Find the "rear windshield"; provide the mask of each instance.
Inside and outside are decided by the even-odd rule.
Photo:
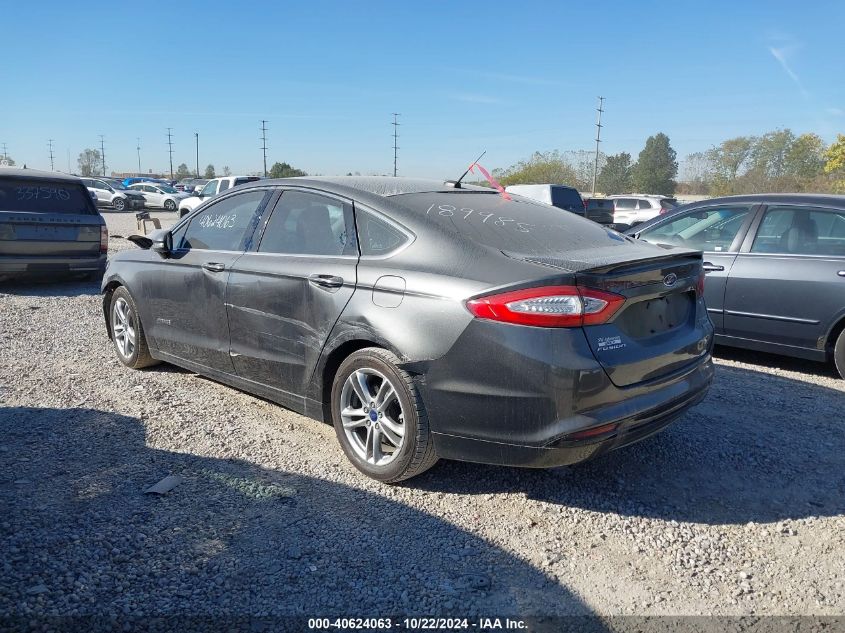
[[[74,214],[85,214],[92,215],[96,213],[91,196],[86,188],[80,183],[60,181],[17,179],[10,179],[0,178],[0,211],[11,211],[45,213]]]
[[[243,177],[239,178],[235,178],[234,186],[236,186],[244,183],[251,182],[259,180],[259,178],[257,177]]]
[[[464,238],[479,244],[503,251],[528,255],[546,255],[563,253],[572,250],[606,246],[625,241],[620,235],[580,216],[524,198],[508,200],[497,194],[467,192],[460,193],[430,193],[397,195],[393,199],[432,222],[446,229],[458,232]]]
[[[583,203],[580,194],[572,188],[566,187],[553,186],[551,189],[551,198],[553,206],[569,210],[573,209],[583,211]]]
[[[672,208],[678,205],[677,199],[672,198],[664,198],[660,200],[662,208]]]

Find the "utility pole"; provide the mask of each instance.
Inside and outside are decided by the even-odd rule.
[[[592,180],[592,195],[595,196],[597,175],[599,156],[599,150],[601,130],[602,126],[601,121],[603,110],[603,96],[598,96],[599,104],[597,110],[597,132],[595,156],[593,177]]]
[[[198,142],[198,131],[193,134],[195,135],[196,155],[196,177],[199,178],[199,163]]]
[[[172,150],[172,133],[171,135],[172,128],[167,127],[167,130],[170,163],[170,173],[171,181],[173,178],[173,169]]]
[[[99,135],[101,143],[101,152],[102,174],[104,178],[106,175],[106,167],[104,147],[104,135]]]
[[[136,138],[137,142],[136,148],[137,152],[138,164],[138,176],[140,176],[142,172],[141,168],[140,145],[140,138],[138,137]]]
[[[55,171],[54,165],[54,161],[53,144],[54,140],[52,139],[48,139],[49,154],[51,167],[51,171]]]
[[[2,143],[3,147],[3,159],[5,160],[8,158],[7,153],[7,144],[4,142]]]
[[[267,167],[266,150],[267,150],[266,143],[266,125],[267,121],[262,119],[262,129],[261,127],[262,134],[261,141],[262,139],[263,160],[264,174],[265,179],[268,176]]]
[[[394,140],[393,147],[394,151],[394,155],[393,176],[396,177],[397,175],[397,169],[398,147],[397,143],[398,141],[398,126],[401,125],[397,122],[397,118],[401,113],[393,113],[393,122],[392,124],[394,128],[393,136]]]

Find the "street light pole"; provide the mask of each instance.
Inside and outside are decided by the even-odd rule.
[[[198,132],[195,132],[196,155],[196,177],[199,178],[199,163],[198,142]]]

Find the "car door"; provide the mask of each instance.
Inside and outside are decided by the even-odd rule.
[[[357,279],[358,250],[351,201],[325,193],[287,188],[281,194],[254,247],[236,262],[230,275],[227,296],[232,359],[241,378],[284,392],[279,395],[291,405],[300,407],[314,368],[331,330],[354,292]]]
[[[145,328],[161,352],[219,372],[234,373],[229,354],[229,337],[226,309],[226,285],[232,265],[249,243],[270,192],[266,188],[236,193],[215,202],[201,212],[182,222],[173,232],[174,246],[171,257],[155,259],[155,265],[141,271],[144,301],[148,306]]]
[[[148,190],[148,186],[143,184],[132,184],[129,188],[141,194],[144,198],[146,207],[150,207],[154,206],[151,200],[151,195]]]
[[[665,220],[649,226],[637,234],[640,239],[657,244],[691,248],[704,251],[704,268],[706,275],[704,290],[705,303],[717,334],[723,333],[724,323],[724,300],[726,283],[744,236],[753,219],[757,206],[750,204],[730,204],[699,207],[669,216]]]
[[[727,335],[775,346],[788,346],[782,350],[813,358],[824,359],[825,338],[832,324],[845,313],[845,210],[798,204],[771,204],[761,214],[737,257],[728,279],[725,297],[725,330]]]

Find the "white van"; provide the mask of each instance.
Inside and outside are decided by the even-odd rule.
[[[527,184],[525,185],[512,185],[505,188],[507,192],[541,202],[584,216],[585,212],[584,202],[576,188],[557,184]]]

